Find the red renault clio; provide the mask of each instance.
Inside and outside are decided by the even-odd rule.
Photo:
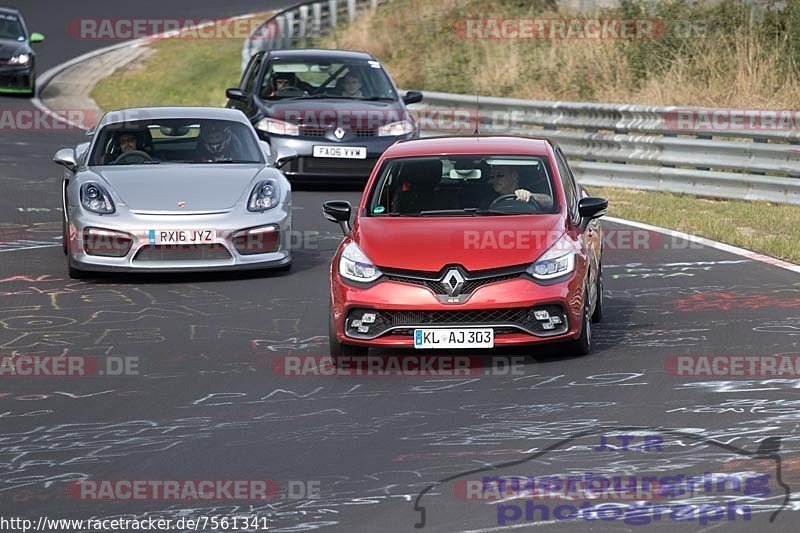
[[[345,201],[325,201],[324,216],[341,225],[345,235],[333,258],[330,277],[330,349],[332,356],[365,355],[369,348],[468,349],[565,341],[567,352],[586,355],[591,347],[591,324],[602,318],[602,230],[598,219],[606,213],[607,199],[589,197],[576,181],[560,149],[548,140],[505,136],[456,136],[400,141],[389,148],[378,161],[368,181],[351,227],[351,205]]]

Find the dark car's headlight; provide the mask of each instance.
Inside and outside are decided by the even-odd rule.
[[[563,276],[572,272],[575,267],[576,245],[565,232],[539,259],[538,259],[527,269],[527,273],[537,279],[543,280],[547,280]]]
[[[22,53],[11,57],[9,60],[9,64],[13,64],[24,65],[28,63],[30,59],[30,54]]]
[[[376,280],[383,274],[372,262],[356,243],[350,242],[345,247],[340,258],[339,265],[339,272],[342,277],[350,280],[364,283],[368,283]]]
[[[248,203],[248,210],[255,212],[262,212],[273,208],[278,205],[280,198],[280,188],[276,180],[272,179],[267,179],[261,181],[256,185],[251,193]]]
[[[295,136],[299,136],[299,125],[290,123],[271,118],[263,118],[256,123],[256,129],[271,134],[280,135]]]
[[[115,212],[115,206],[108,192],[101,186],[95,183],[90,182],[82,185],[80,189],[80,193],[81,205],[88,211],[98,214],[111,214]]]
[[[378,136],[399,136],[408,134],[413,132],[415,128],[413,123],[407,120],[401,120],[403,121],[394,122],[381,127],[377,131]]]

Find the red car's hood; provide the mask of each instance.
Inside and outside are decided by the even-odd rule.
[[[534,261],[552,245],[564,233],[565,223],[562,215],[525,215],[521,216],[424,218],[361,217],[354,232],[354,240],[377,267],[435,272],[450,264],[459,264],[471,271],[505,267]]]

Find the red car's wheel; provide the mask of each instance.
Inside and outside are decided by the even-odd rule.
[[[591,350],[591,327],[592,321],[590,311],[591,308],[589,304],[589,294],[586,290],[584,298],[584,307],[582,315],[581,328],[580,336],[576,339],[567,343],[568,351],[576,355],[587,355]]]

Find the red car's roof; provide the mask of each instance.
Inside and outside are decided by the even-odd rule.
[[[445,137],[431,137],[399,142],[388,148],[383,155],[387,158],[455,154],[487,154],[547,156],[550,145],[550,140],[542,139],[508,136],[447,136]]]

